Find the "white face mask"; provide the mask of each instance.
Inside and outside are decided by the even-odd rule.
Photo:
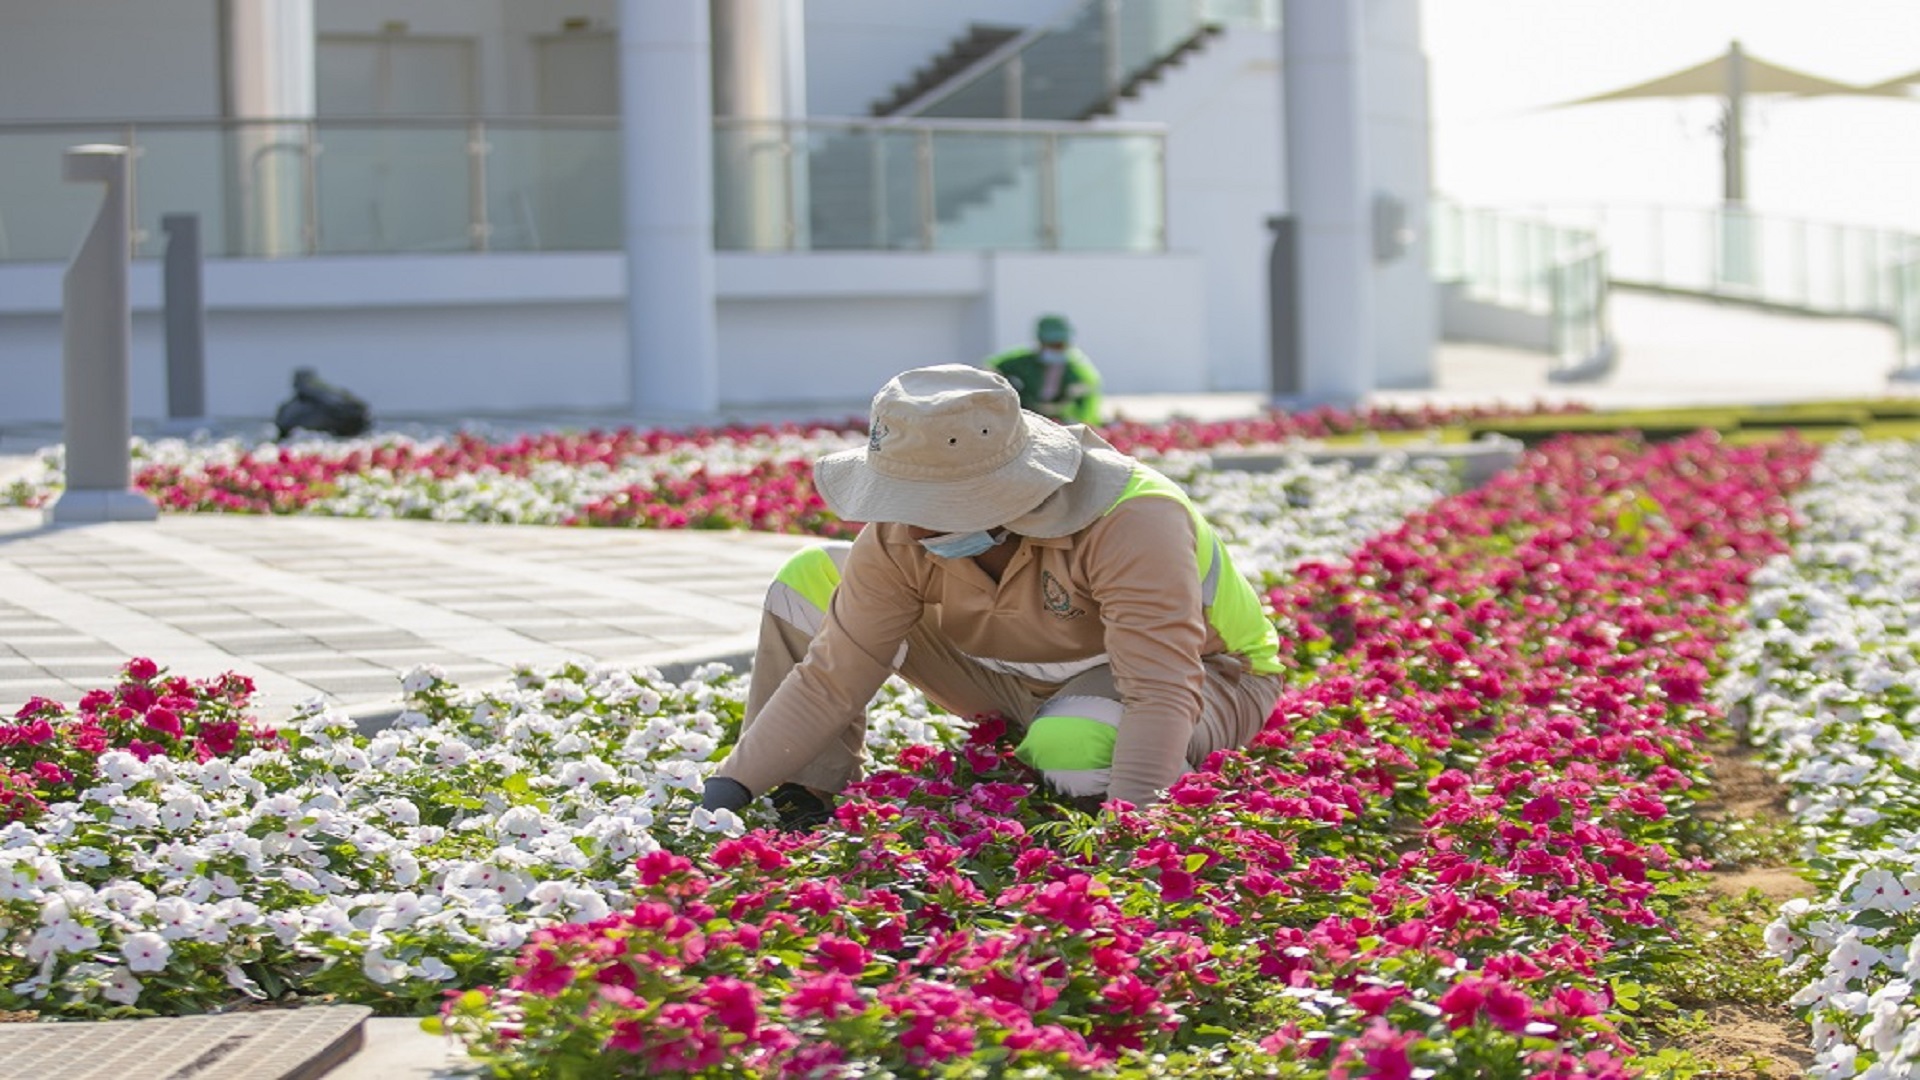
[[[1047,346],[1040,349],[1039,356],[1042,361],[1048,363],[1063,363],[1067,355],[1064,347],[1054,346]]]
[[[1000,544],[1007,538],[1007,532],[1003,529],[994,531],[977,531],[945,534],[924,538],[919,541],[929,552],[937,557],[951,559],[977,556]]]

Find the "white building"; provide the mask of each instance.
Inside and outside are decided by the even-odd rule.
[[[1067,313],[1115,393],[1270,390],[1268,219],[1288,212],[1283,55],[1278,0],[44,0],[0,0],[0,424],[59,419],[61,274],[94,211],[98,190],[60,182],[62,148],[93,141],[135,144],[133,415],[166,416],[161,284],[162,214],[197,213],[205,252],[207,413],[216,417],[267,417],[302,365],[367,397],[381,415],[478,415],[526,409],[705,414],[767,406],[859,402],[892,372],[919,363],[968,362],[1025,339],[1039,313]],[[1370,296],[1357,358],[1323,348],[1306,358],[1305,395],[1352,396],[1341,370],[1362,371],[1366,388],[1426,385],[1438,323],[1426,252],[1428,169],[1425,81],[1416,0],[1287,0],[1319,6],[1354,32],[1359,54],[1330,62],[1357,78],[1364,186],[1351,205],[1404,208],[1406,230],[1347,220],[1371,237],[1356,291]],[[919,103],[877,118],[873,109],[970,36],[991,54],[907,94]]]

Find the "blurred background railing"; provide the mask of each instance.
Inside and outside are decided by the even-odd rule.
[[[95,210],[93,194],[60,180],[61,153],[71,145],[107,142],[131,147],[136,257],[160,254],[162,213],[199,214],[204,252],[213,257],[441,252],[618,250],[622,245],[619,131],[613,119],[331,120],[0,125],[0,261],[55,261],[68,259]],[[717,121],[715,131],[716,246],[722,250],[938,250],[991,249],[1163,251],[1166,233],[1164,134],[1160,126],[883,118],[871,120]]]
[[[1501,211],[1469,208],[1440,199],[1430,210],[1430,259],[1435,282],[1455,285],[1466,298],[1488,305],[1547,318],[1556,371],[1570,372],[1606,359],[1611,346],[1607,320],[1608,252],[1595,232]]]

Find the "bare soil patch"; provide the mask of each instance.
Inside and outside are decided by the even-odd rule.
[[[1665,1043],[1721,1065],[1722,1069],[1700,1075],[1708,1080],[1784,1080],[1805,1076],[1813,1062],[1810,1028],[1786,1006],[1727,1001],[1707,1004],[1699,1010],[1702,1026]],[[1735,741],[1713,747],[1712,797],[1700,805],[1700,813],[1714,821],[1744,821],[1764,828],[1789,829],[1788,791],[1766,770],[1751,747]],[[1713,889],[1725,897],[1741,897],[1755,889],[1775,907],[1793,897],[1814,895],[1815,889],[1789,865],[1764,865],[1742,862],[1737,857],[1724,860],[1708,876]],[[1702,904],[1689,917],[1713,920]]]

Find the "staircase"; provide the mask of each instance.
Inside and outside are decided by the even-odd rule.
[[[946,82],[1020,35],[1021,29],[974,23],[965,35],[954,40],[947,49],[917,70],[909,81],[896,87],[888,98],[873,103],[869,114],[876,117],[890,116]]]
[[[1025,31],[976,23],[872,109],[875,119],[1016,120],[1079,123],[1114,114],[1121,101],[1134,98],[1203,49],[1224,30],[1218,22],[1197,22],[1188,5],[1132,0],[1112,6],[1090,0],[1062,24]],[[987,204],[997,192],[1027,190],[1037,182],[1038,136],[895,129],[883,124],[829,134],[808,156],[811,203],[811,246],[816,249],[922,249],[933,239],[922,234],[922,202],[930,198],[936,231]],[[938,181],[931,193],[921,192],[921,155],[933,155]]]
[[[1159,82],[1167,72],[1180,66],[1191,56],[1204,50],[1212,40],[1225,32],[1223,25],[1209,23],[1201,26],[1167,53],[1127,77],[1118,91],[1110,95],[1097,106],[1078,119],[1084,120],[1113,115],[1122,100],[1135,100],[1148,87]]]

